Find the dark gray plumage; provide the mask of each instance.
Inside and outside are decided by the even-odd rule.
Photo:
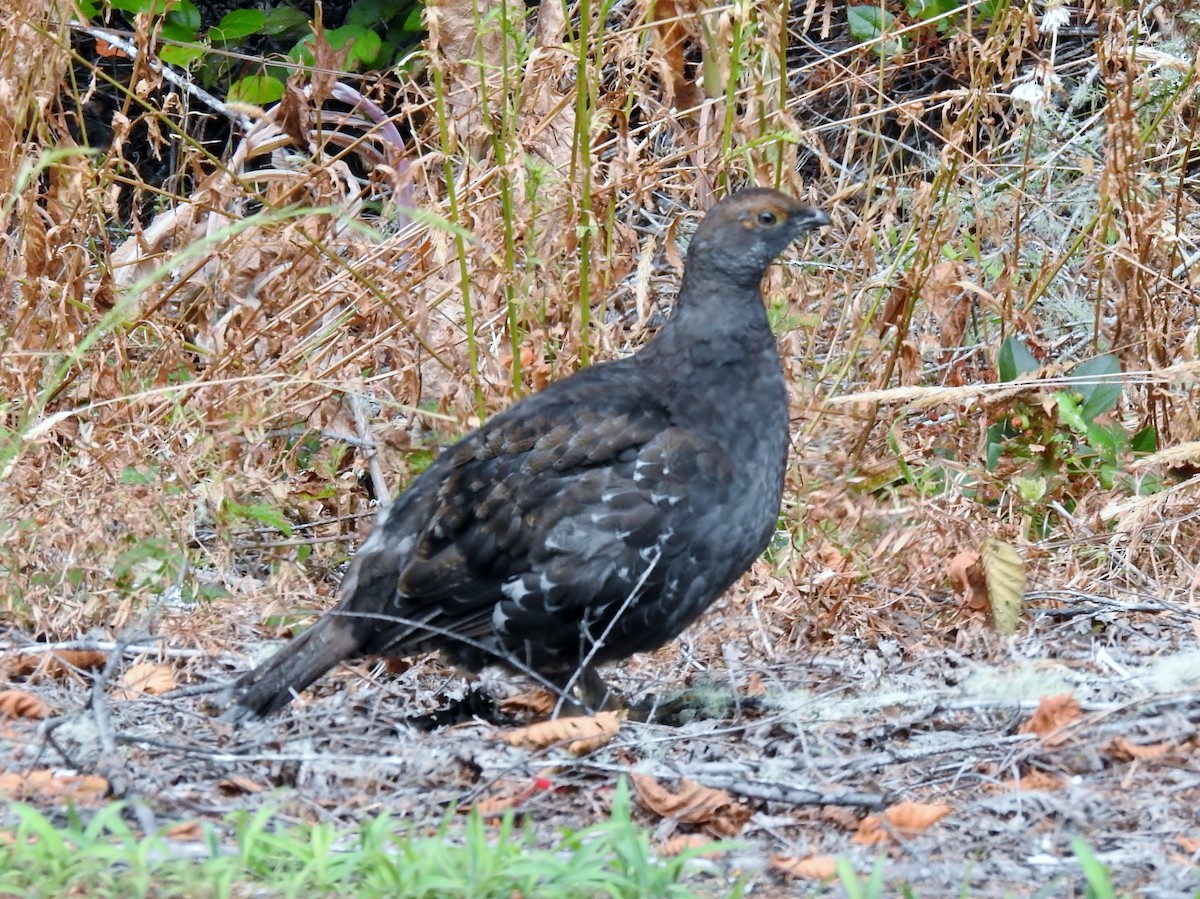
[[[712,207],[690,242],[676,308],[654,340],[630,358],[591,366],[517,403],[447,450],[389,506],[347,570],[338,606],[234,686],[234,705],[224,714],[229,721],[271,713],[343,659],[373,654],[400,656],[437,648],[468,670],[498,664],[536,675],[565,692],[576,687],[587,706],[598,709],[608,696],[594,666],[657,648],[680,633],[737,579],[768,545],[780,506],[788,443],[788,407],[784,376],[759,289],[764,271],[800,233],[828,224],[829,216],[771,189],[745,189]]]

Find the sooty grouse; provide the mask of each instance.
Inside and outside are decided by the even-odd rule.
[[[340,604],[270,659],[235,683],[227,721],[274,712],[341,660],[371,654],[400,656],[436,648],[471,671],[494,663],[531,675],[568,695],[575,689],[592,710],[603,706],[608,693],[594,666],[656,648],[678,635],[744,572],[769,543],[779,511],[789,437],[786,382],[759,288],[765,270],[800,233],[828,224],[829,216],[770,189],[746,189],[719,202],[707,214],[690,242],[676,308],[655,338],[632,357],[589,367],[523,399],[448,449],[381,513],[377,526],[356,554],[342,584]]]

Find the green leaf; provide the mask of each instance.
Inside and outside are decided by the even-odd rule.
[[[312,50],[313,40],[313,36],[310,34],[297,42],[286,55],[295,63],[301,66],[312,66],[315,61]]]
[[[166,19],[167,24],[187,29],[193,37],[201,26],[202,22],[199,10],[191,0],[183,0],[167,12]]]
[[[195,44],[196,38],[196,33],[194,28],[190,28],[185,24],[180,24],[167,21],[162,28],[160,34],[164,40],[176,42],[187,45],[191,45]],[[189,46],[188,49],[194,49],[194,47]]]
[[[204,56],[206,52],[205,47],[195,44],[189,43],[185,46],[165,46],[159,51],[159,56],[162,61],[174,66],[185,67],[194,61]]]
[[[346,25],[326,33],[327,40],[334,49],[341,49],[349,45],[346,61],[347,66],[353,70],[361,66],[369,66],[378,58],[382,44],[381,38],[374,32],[364,27],[355,25]]]
[[[215,43],[232,43],[249,36],[261,33],[265,19],[265,15],[262,11],[254,9],[233,10],[222,17],[218,24],[209,29],[208,38]]]
[[[847,19],[852,36],[862,44],[882,37],[885,30],[894,20],[894,16],[881,7],[860,5],[847,7]]]
[[[260,31],[264,35],[277,35],[292,29],[308,25],[311,17],[295,7],[284,5],[277,5],[266,12]]]
[[[237,506],[236,511],[245,519],[276,529],[286,536],[292,536],[292,525],[277,507],[264,503],[250,503]]]
[[[1157,434],[1154,426],[1148,426],[1138,431],[1131,439],[1130,444],[1132,451],[1139,454],[1154,453],[1157,449]]]
[[[1127,438],[1123,429],[1118,425],[1106,427],[1093,423],[1089,423],[1086,430],[1088,444],[1104,461],[1115,464],[1119,453],[1127,446]]]
[[[278,101],[284,95],[285,85],[280,80],[268,75],[258,74],[245,77],[230,86],[227,99],[231,101],[236,101],[261,106]]]
[[[1102,462],[1097,469],[1097,478],[1102,488],[1106,490],[1111,490],[1115,483],[1120,470],[1116,464],[1111,462]]]
[[[151,466],[144,472],[140,471],[136,468],[131,466],[127,466],[121,472],[119,476],[119,484],[150,486],[157,484],[159,476],[159,472],[155,467]]]
[[[414,34],[423,31],[423,4],[417,4],[410,12],[404,21],[403,26],[403,31]]]
[[[930,19],[958,8],[960,0],[910,0],[906,5],[906,11],[912,18],[922,21]]]
[[[1079,405],[1072,394],[1065,391],[1055,391],[1052,395],[1057,407],[1060,420],[1064,423],[1073,431],[1080,435],[1087,435],[1087,423],[1081,414]]]
[[[1115,406],[1122,392],[1122,385],[1119,379],[1121,372],[1119,359],[1114,354],[1105,354],[1085,361],[1076,366],[1071,373],[1073,379],[1096,378],[1095,382],[1075,384],[1075,389],[1083,396],[1084,404],[1082,415],[1089,422]]]
[[[995,469],[1003,453],[1005,428],[1004,424],[998,422],[988,427],[986,434],[986,468],[990,471]]]
[[[369,29],[389,22],[407,8],[408,4],[399,0],[358,0],[350,9],[345,20],[345,24],[358,26]]]
[[[1019,339],[1014,336],[1010,336],[1002,343],[998,356],[998,364],[1000,380],[1004,382],[1014,381],[1023,374],[1039,369],[1039,364],[1032,354]]]
[[[110,0],[109,5],[114,9],[137,14],[161,15],[166,7],[166,0]]]
[[[904,51],[904,41],[898,37],[884,38],[895,20],[896,16],[879,6],[863,6],[847,7],[847,19],[852,36],[861,43],[870,43],[872,51],[881,57],[889,58]]]
[[[101,7],[96,3],[91,0],[77,0],[76,5],[80,15],[86,20],[94,18],[100,13]]]

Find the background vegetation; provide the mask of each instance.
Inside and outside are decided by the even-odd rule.
[[[359,2],[261,10],[146,0],[79,4],[17,0],[0,13],[0,238],[0,587],[10,679],[54,685],[58,712],[86,703],[89,683],[18,662],[31,640],[154,644],[178,683],[211,681],[246,665],[255,642],[288,634],[333,598],[340,568],[369,526],[373,511],[449,442],[510,401],[590,362],[632,352],[668,310],[693,213],[746,182],[779,187],[830,211],[835,223],[769,276],[766,291],[792,385],[794,440],[787,498],[775,545],[719,610],[674,647],[626,669],[630,691],[685,682],[704,669],[789,684],[806,658],[843,666],[852,651],[910,666],[1034,659],[1059,637],[1107,648],[1154,620],[1144,654],[1197,651],[1197,328],[1196,11],[1191,3],[819,2],[709,6],[684,0],[580,0],[575,4]],[[1164,688],[1192,703],[1170,735],[1176,752],[1195,753],[1197,683],[1185,673]],[[785,854],[846,845],[791,836]],[[1195,831],[1173,850],[1196,865]],[[1016,602],[995,610],[997,581]],[[1194,808],[1195,784],[1171,795]],[[572,827],[596,820],[577,807]]]

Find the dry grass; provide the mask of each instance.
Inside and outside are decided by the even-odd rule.
[[[576,25],[546,15],[530,37],[490,29],[478,48],[453,3],[441,6],[425,63],[411,79],[357,83],[326,74],[254,121],[225,158],[215,158],[180,132],[181,93],[140,59],[136,91],[123,94],[107,153],[73,149],[67,120],[112,85],[66,80],[89,44],[35,4],[17,5],[6,14],[5,92],[4,157],[6,317],[2,340],[5,606],[32,632],[57,636],[120,625],[170,589],[251,613],[296,576],[323,586],[362,530],[372,503],[364,445],[379,440],[382,477],[401,486],[427,450],[527,390],[639,343],[669,297],[686,210],[745,180],[780,184],[834,210],[835,227],[806,249],[807,263],[773,272],[768,285],[792,373],[797,427],[788,527],[795,539],[758,577],[782,596],[772,608],[809,632],[823,610],[878,625],[872,583],[924,594],[945,590],[944,560],[990,533],[1023,540],[1029,530],[1002,477],[982,466],[982,430],[1005,412],[982,393],[924,395],[919,410],[898,401],[853,402],[855,394],[896,385],[987,385],[1002,338],[1017,333],[1052,367],[1111,348],[1130,376],[1117,415],[1156,428],[1162,445],[1198,436],[1191,368],[1197,337],[1191,289],[1196,203],[1190,176],[1194,90],[1185,20],[1100,5],[1072,12],[1071,28],[1055,35],[1015,6],[994,20],[953,17],[950,37],[912,27],[906,55],[884,60],[849,35],[842,16],[812,3],[790,22],[744,6],[653,21],[637,2],[613,9],[602,39],[594,26],[581,55],[568,38]],[[1100,514],[1115,496],[1077,483],[1053,540],[1027,547],[1038,581],[1190,591],[1194,560],[1168,547],[1191,541],[1195,492],[1186,485],[1139,507],[1136,526],[1116,530]],[[161,194],[156,217],[131,225],[117,213],[138,172],[124,152],[136,125],[154,154],[172,152],[187,192]],[[359,90],[402,112],[392,121],[354,109]],[[247,552],[250,526],[285,531],[274,547]],[[899,478],[897,464],[937,477],[937,490]],[[510,69],[451,62],[473,53],[498,62],[504,52]],[[569,88],[577,73],[591,87],[579,98]]]

